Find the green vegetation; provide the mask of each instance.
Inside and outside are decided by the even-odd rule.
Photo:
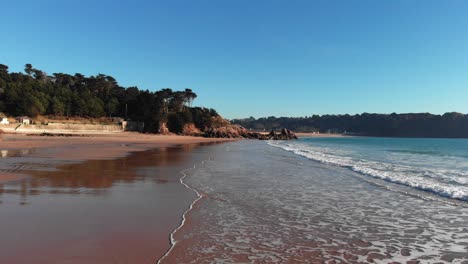
[[[87,77],[78,73],[72,75],[61,73],[55,73],[50,76],[44,72],[35,68],[30,64],[25,65],[25,73],[8,73],[8,66],[0,64],[0,111],[10,116],[16,116],[27,115],[33,117],[40,115],[53,115],[70,117],[74,116],[95,118],[104,117],[124,117],[131,120],[145,122],[145,132],[158,132],[161,122],[168,122],[172,132],[181,133],[185,123],[191,123],[194,119],[196,126],[201,128],[209,126],[212,118],[218,116],[215,110],[203,108],[192,108],[192,103],[197,96],[190,88],[183,91],[174,91],[169,88],[154,92],[147,90],[140,90],[136,87],[121,87],[113,77],[102,74]]]
[[[450,138],[468,138],[468,116],[460,113],[446,113],[443,115],[436,115],[427,113],[413,114],[372,114],[364,113],[359,115],[328,115],[292,118],[286,117],[251,118],[234,120],[231,122],[256,130],[265,130],[278,129],[286,127],[296,132],[315,132],[350,133],[371,136],[394,137],[419,137]]]

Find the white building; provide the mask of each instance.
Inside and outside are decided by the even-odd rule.
[[[25,116],[19,116],[21,117],[16,117],[17,122],[21,124],[28,125],[32,124],[31,123],[31,119],[29,117]]]
[[[11,124],[10,123],[6,117],[2,117],[1,119],[0,117],[1,121],[0,119],[0,124],[5,125]]]

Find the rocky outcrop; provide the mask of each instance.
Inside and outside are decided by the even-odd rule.
[[[184,125],[182,133],[183,135],[192,136],[199,136],[201,135],[201,131],[193,123],[189,123]]]
[[[171,133],[170,132],[167,126],[167,123],[163,122],[160,122],[158,132],[160,134],[166,135]]]
[[[211,120],[211,127],[217,128],[224,127],[232,126],[234,124],[232,124],[227,120],[218,115],[219,116],[212,117]],[[236,126],[243,127],[239,125],[238,125]]]
[[[259,139],[266,140],[285,140],[298,139],[298,138],[294,133],[289,130],[285,128],[284,127],[278,135],[275,130],[273,130],[267,135],[261,135],[263,136]]]
[[[206,137],[219,138],[248,138],[248,131],[244,128],[238,125],[234,125],[228,124],[230,125],[219,127],[211,127],[205,130],[205,135]]]
[[[229,120],[225,119],[218,115],[215,115],[203,120],[199,115],[197,118],[193,118],[194,122],[190,121],[191,122],[182,121],[178,119],[178,126],[171,125],[171,123],[167,124],[163,122],[160,123],[159,130],[159,134],[167,134],[171,132],[182,135],[193,136],[202,136],[212,138],[238,138],[249,139],[272,140],[281,140],[298,139],[292,132],[287,129],[283,129],[279,134],[274,131],[268,134],[250,131],[238,124],[231,124]],[[170,130],[177,128],[177,131]]]
[[[229,124],[231,125],[216,128],[212,127],[205,130],[205,136],[213,138],[244,138],[249,139],[272,140],[286,140],[297,139],[297,137],[294,133],[287,129],[282,129],[280,133],[276,133],[273,129],[269,134],[263,134],[256,132],[252,132],[239,125],[235,125]]]

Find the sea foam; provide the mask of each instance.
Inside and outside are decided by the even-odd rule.
[[[319,147],[313,146],[308,143],[297,143],[270,141],[267,143],[272,146],[281,148],[312,160],[327,164],[348,168],[361,174],[389,182],[400,184],[448,198],[464,201],[468,201],[468,172],[446,168],[422,167],[419,165],[406,165],[382,161],[378,161],[354,157],[350,151],[324,147]]]

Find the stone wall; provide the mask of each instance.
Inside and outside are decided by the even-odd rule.
[[[109,133],[120,132],[125,131],[121,125],[111,125],[89,124],[73,124],[55,123],[51,123],[40,125],[24,125],[18,126],[21,124],[15,123],[17,124],[0,125],[0,129],[6,132],[29,133]]]
[[[103,131],[114,132],[123,131],[123,127],[120,125],[112,125],[90,124],[78,124],[56,123],[49,123],[46,125],[33,125],[36,126],[38,130],[39,129],[54,129],[63,130],[84,131],[92,130],[95,131]]]

